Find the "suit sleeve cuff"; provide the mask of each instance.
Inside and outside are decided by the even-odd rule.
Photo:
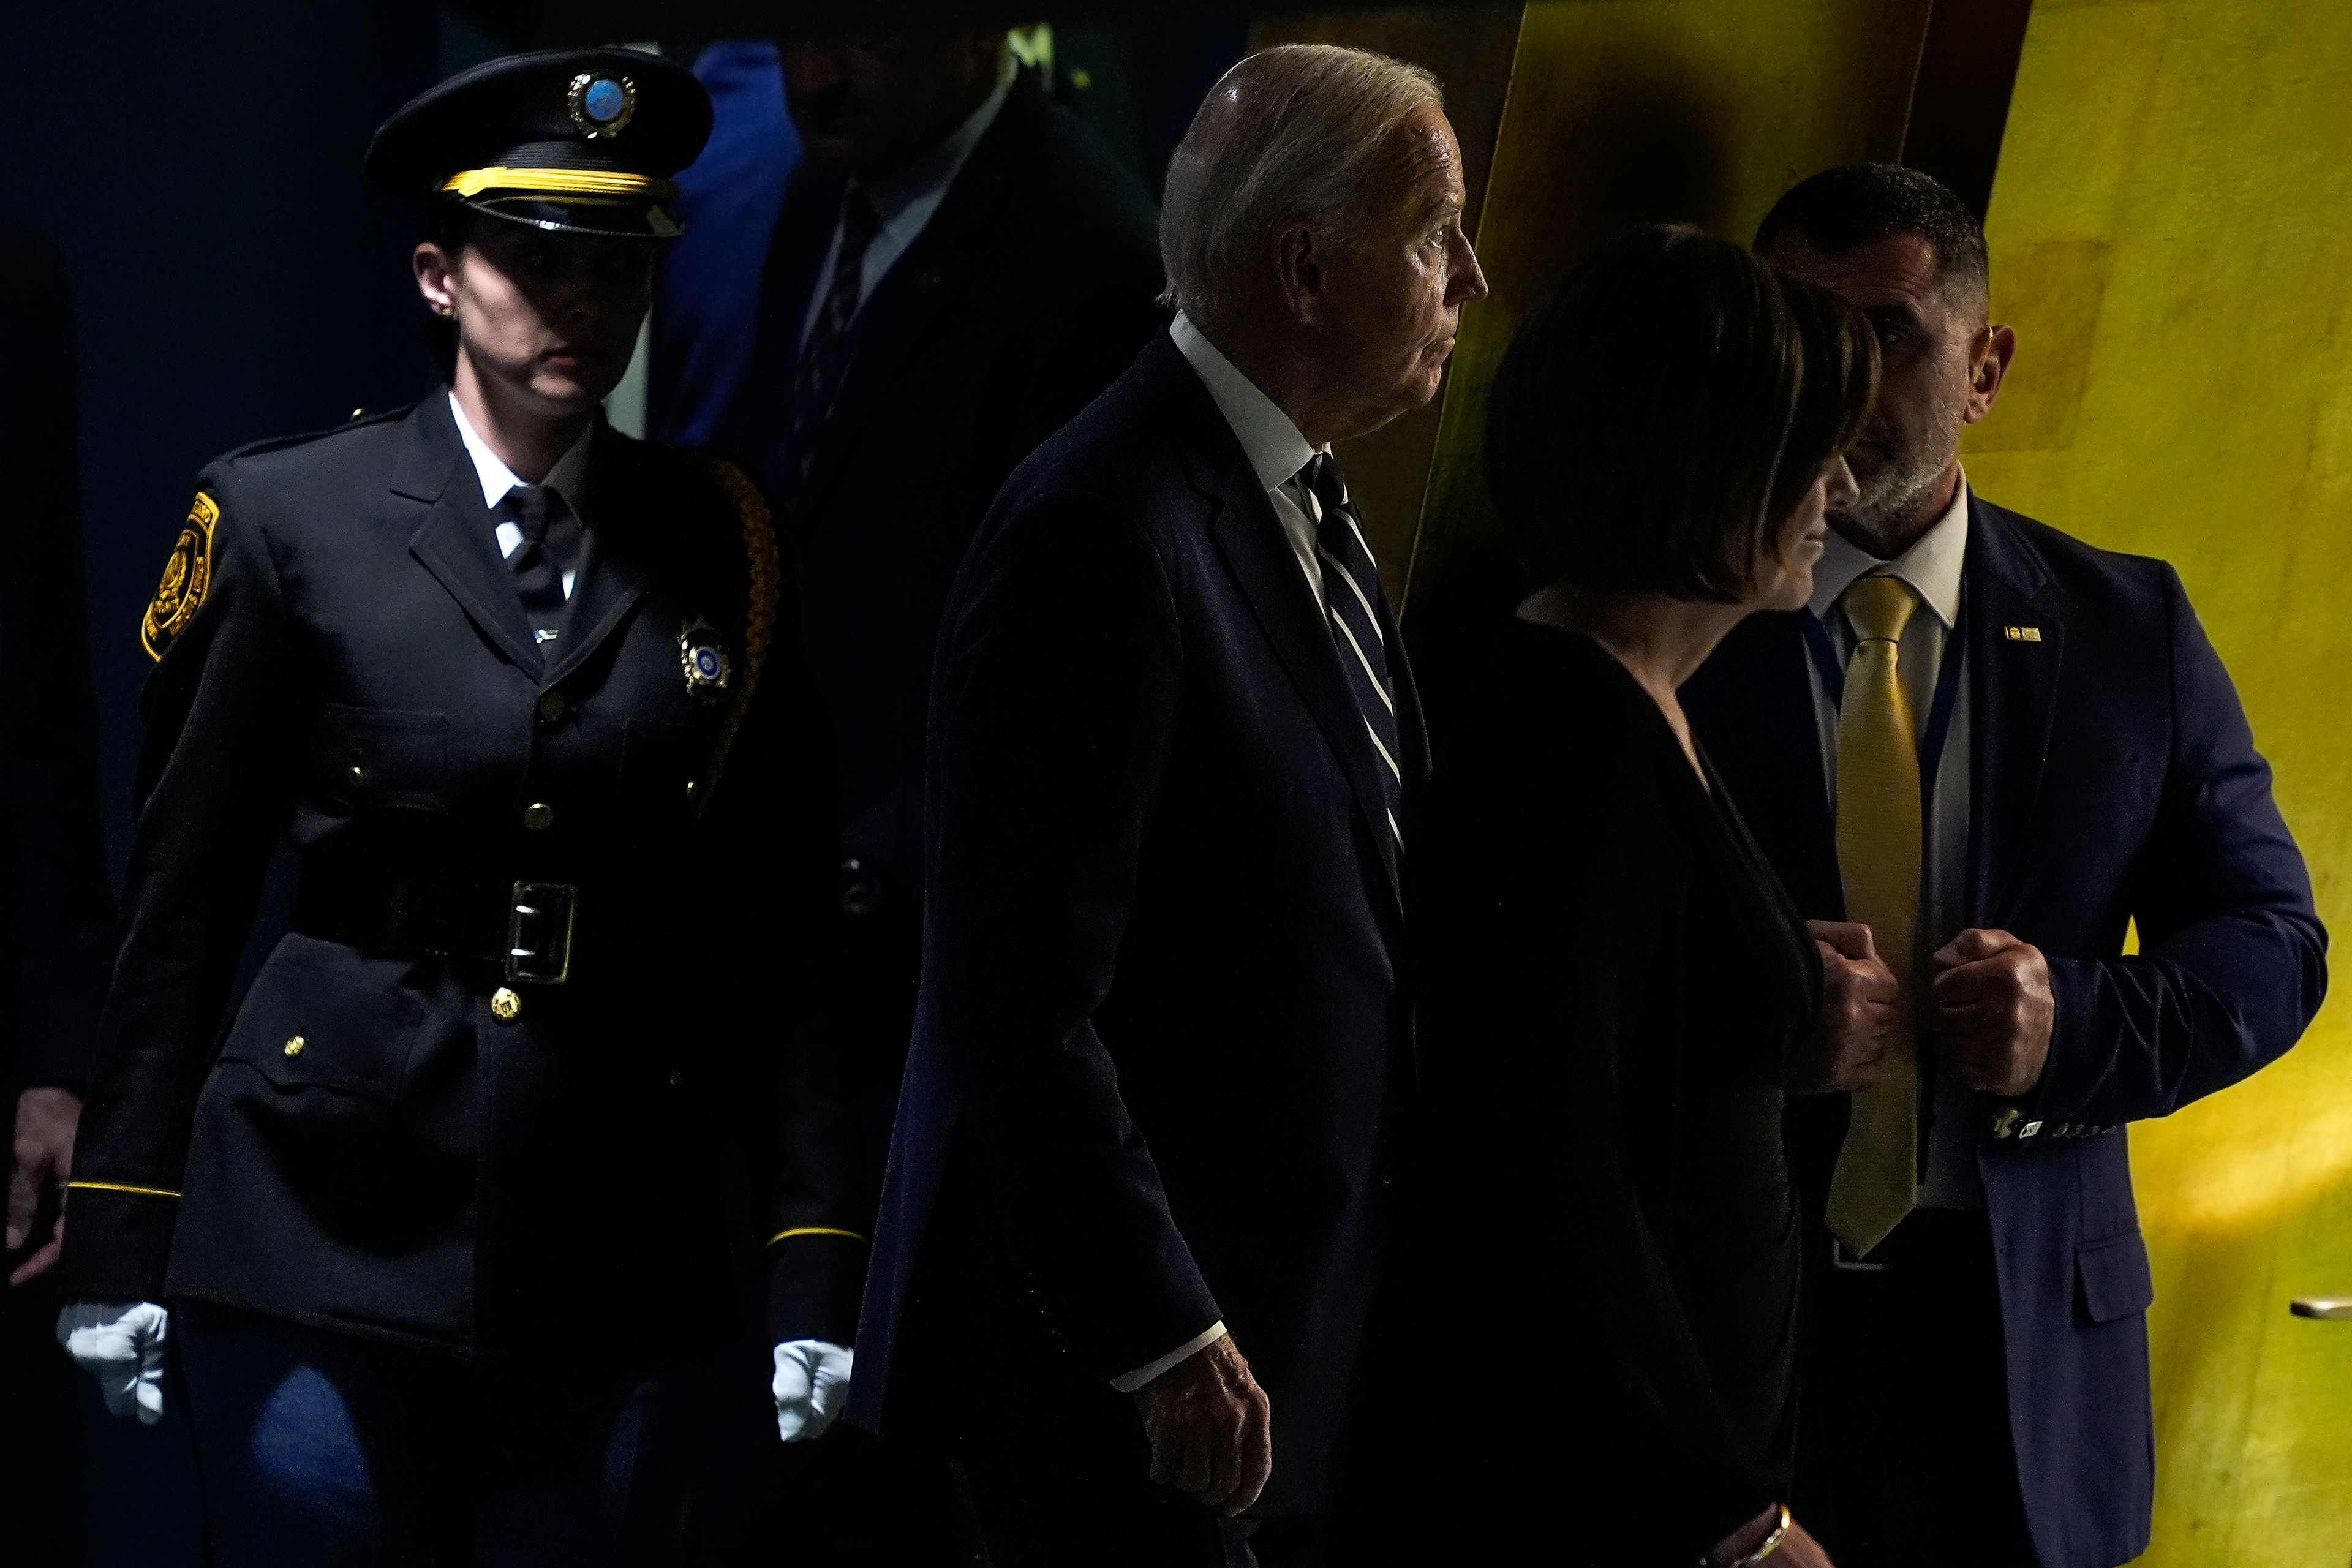
[[[1112,1388],[1120,1393],[1132,1394],[1213,1343],[1227,1336],[1227,1326],[1220,1321],[1165,1355],[1140,1367],[1110,1380]]]

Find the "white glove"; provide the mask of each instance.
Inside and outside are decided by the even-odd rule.
[[[845,1402],[853,1369],[854,1351],[820,1340],[797,1340],[775,1345],[773,1352],[775,1371],[772,1385],[780,1436],[784,1442],[814,1441],[831,1426]]]
[[[62,1308],[56,1331],[58,1341],[74,1362],[99,1381],[108,1412],[118,1416],[134,1413],[144,1426],[159,1423],[163,1413],[163,1362],[169,1321],[168,1309],[152,1302],[131,1303],[74,1303]]]

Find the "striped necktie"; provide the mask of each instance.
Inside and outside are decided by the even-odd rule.
[[[1869,925],[1876,951],[1898,981],[1900,999],[1891,1039],[1874,1086],[1851,1095],[1851,1119],[1830,1185],[1826,1223],[1851,1254],[1864,1255],[1892,1232],[1916,1203],[1918,1095],[1914,975],[1923,848],[1923,808],[1915,720],[1899,669],[1899,637],[1921,601],[1908,584],[1892,575],[1871,574],[1850,585],[1842,601],[1857,641],[1846,667],[1839,716],[1835,837],[1847,920]]]
[[[1402,784],[1395,689],[1379,606],[1385,605],[1377,566],[1333,458],[1319,453],[1299,473],[1300,487],[1316,526],[1316,545],[1327,607],[1340,666],[1379,757],[1388,826],[1402,849]]]
[[[826,291],[795,363],[793,391],[793,418],[787,440],[788,461],[782,471],[795,488],[805,479],[816,448],[816,437],[833,409],[850,358],[852,325],[860,307],[866,255],[879,228],[878,216],[864,190],[853,186],[844,195],[840,221],[840,236]]]

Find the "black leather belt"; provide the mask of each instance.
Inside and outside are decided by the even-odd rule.
[[[439,880],[340,872],[304,874],[298,894],[292,927],[302,934],[386,957],[435,957],[495,966],[509,984],[560,985],[571,979],[581,897],[576,884],[550,881]]]

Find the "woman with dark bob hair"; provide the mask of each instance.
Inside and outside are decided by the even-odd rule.
[[[1626,232],[1601,248],[1519,329],[1494,385],[1486,438],[1490,489],[1539,587],[1495,641],[1441,756],[1431,868],[1437,942],[1424,1037],[1436,1110],[1434,1151],[1445,1190],[1444,1289],[1473,1310],[1455,1519],[1495,1540],[1460,1561],[1503,1561],[1502,1542],[1557,1541],[1543,1561],[1622,1565],[1829,1562],[1785,1510],[1792,1450],[1799,1234],[1780,1131],[1783,1094],[1807,1079],[1822,970],[1811,936],[1706,762],[1675,693],[1743,616],[1806,605],[1830,510],[1855,493],[1844,459],[1874,395],[1876,349],[1865,321],[1827,292],[1783,279],[1743,249],[1682,227]]]

